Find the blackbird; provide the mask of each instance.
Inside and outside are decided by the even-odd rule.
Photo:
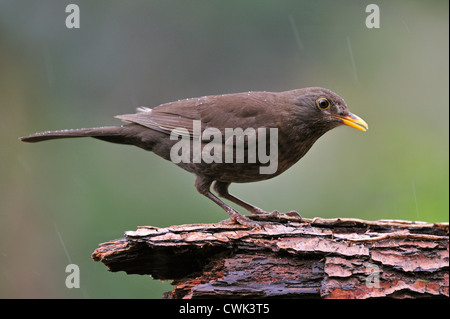
[[[41,132],[19,138],[25,142],[36,142],[53,139],[80,137],[90,137],[114,143],[135,145],[145,150],[151,151],[163,158],[172,161],[185,170],[196,175],[195,186],[198,192],[210,199],[224,209],[230,216],[231,221],[250,226],[255,226],[256,222],[241,214],[214,195],[210,190],[212,184],[218,196],[229,200],[255,214],[269,214],[261,209],[243,201],[227,192],[231,183],[253,182],[272,178],[282,173],[303,157],[319,137],[328,131],[341,125],[345,125],[364,131],[368,129],[366,122],[356,115],[350,113],[344,100],[334,92],[318,86],[281,92],[252,92],[207,96],[181,100],[160,105],[152,109],[143,107],[137,109],[137,113],[115,116],[128,123],[126,125]],[[269,163],[267,152],[271,156],[269,165],[263,165]],[[254,149],[258,148],[257,157]]]

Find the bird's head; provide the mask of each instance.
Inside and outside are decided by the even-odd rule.
[[[368,129],[367,123],[362,119],[349,111],[345,102],[339,95],[327,89],[318,87],[311,87],[292,91],[290,103],[294,104],[294,111],[299,122],[300,126],[306,126],[312,129],[316,128],[321,131],[325,132],[333,128],[342,125],[346,125],[364,131]]]

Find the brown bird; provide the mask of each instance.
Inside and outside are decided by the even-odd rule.
[[[344,100],[335,93],[325,88],[312,87],[282,92],[252,92],[218,95],[187,99],[160,105],[153,108],[138,108],[137,113],[115,116],[129,124],[118,126],[41,132],[20,138],[25,142],[36,142],[53,139],[79,137],[92,137],[109,142],[134,145],[154,153],[196,175],[195,184],[196,189],[224,209],[231,217],[232,221],[253,227],[256,223],[241,214],[214,195],[210,190],[212,183],[217,195],[237,204],[248,210],[253,214],[270,214],[257,207],[243,201],[227,192],[231,183],[253,182],[272,178],[282,173],[303,157],[319,137],[328,131],[340,125],[346,125],[366,132],[368,125],[359,117],[350,113]]]

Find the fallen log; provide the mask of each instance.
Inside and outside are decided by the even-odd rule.
[[[124,238],[103,243],[92,253],[92,258],[105,264],[111,272],[124,271],[128,274],[145,274],[161,280],[173,280],[174,290],[164,294],[164,298],[384,298],[444,298],[449,296],[449,223],[433,223],[393,220],[370,221],[344,218],[330,219],[315,218],[298,220],[292,216],[285,215],[260,229],[234,224],[198,224],[171,226],[164,228],[149,226],[138,227],[137,231],[127,231]]]

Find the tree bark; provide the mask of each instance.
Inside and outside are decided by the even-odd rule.
[[[367,221],[356,219],[324,219],[320,218],[296,220],[291,216],[286,215],[260,229],[234,224],[199,224],[172,226],[165,228],[146,226],[140,227],[135,231],[127,231],[124,238],[100,244],[91,257],[105,264],[111,272],[124,271],[128,274],[145,274],[161,280],[173,280],[174,290],[163,294],[164,298],[376,298],[410,298],[439,297],[444,298],[449,296],[449,223],[432,223],[394,220]]]

